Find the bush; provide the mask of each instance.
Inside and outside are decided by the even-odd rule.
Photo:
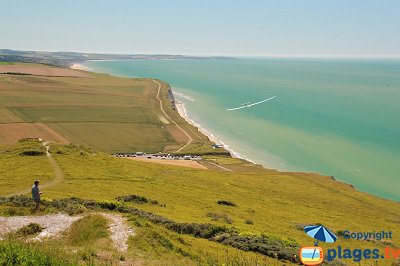
[[[166,225],[165,227],[170,230],[174,231],[181,234],[187,234],[196,237],[208,239],[213,237],[221,233],[225,232],[229,232],[230,230],[225,227],[215,225],[211,224],[186,223],[179,223],[173,222],[171,223]]]
[[[226,245],[245,251],[251,251],[282,260],[290,261],[297,263],[298,261],[297,252],[298,254],[298,245],[295,247],[291,246],[287,246],[284,241],[266,236],[250,235],[245,236],[234,233],[225,233],[214,236],[211,240]]]
[[[140,204],[148,203],[156,205],[158,204],[158,201],[150,199],[147,198],[143,196],[135,195],[134,194],[132,195],[117,197],[116,200],[121,201],[128,202],[132,202]]]
[[[217,204],[221,205],[230,206],[237,207],[237,206],[234,202],[223,200],[219,200],[218,199]]]
[[[23,227],[18,230],[17,230],[16,234],[22,236],[28,236],[33,235],[39,233],[43,231],[43,229],[39,224],[35,223],[31,223]]]
[[[100,202],[98,202],[99,207],[103,209],[111,210],[111,211],[116,209],[117,208],[119,204],[114,202],[104,201]]]
[[[32,150],[27,150],[29,151],[24,151],[20,153],[20,155],[25,156],[42,156],[46,154],[44,151]]]
[[[249,219],[246,219],[245,222],[246,224],[253,225],[254,224],[253,220]]]
[[[8,198],[2,197],[0,197],[0,204],[4,205],[9,204],[10,204],[15,207],[30,207],[34,206],[33,201],[30,197],[22,196],[13,196]]]

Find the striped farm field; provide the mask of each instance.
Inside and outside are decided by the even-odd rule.
[[[16,63],[12,65],[1,65],[0,73],[0,106],[0,143],[16,142],[19,138],[35,137],[60,143],[72,143],[87,146],[107,152],[132,152],[136,151],[151,152],[170,152],[177,151],[190,141],[190,145],[186,145],[184,150],[188,152],[205,151],[212,151],[209,140],[195,128],[185,122],[174,109],[168,94],[169,85],[149,79],[137,79],[113,77],[105,74],[98,74],[84,71],[59,68],[36,64]],[[9,130],[13,128],[18,128],[18,130]]]

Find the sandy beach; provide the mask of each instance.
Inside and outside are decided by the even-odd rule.
[[[150,159],[145,157],[127,157],[126,159],[141,161],[160,164],[171,165],[186,167],[197,169],[206,169],[208,168],[201,164],[196,161],[190,160],[173,160],[153,159],[155,158]]]
[[[184,103],[178,100],[176,100],[175,105],[178,112],[181,117],[185,119],[188,123],[198,128],[198,130],[209,138],[209,140],[219,145],[223,145],[224,149],[225,149],[230,152],[232,157],[246,160],[247,161],[254,164],[258,164],[257,163],[236,152],[221,140],[216,137],[216,136],[196,122],[191,119],[188,114]],[[188,97],[180,93],[180,95],[184,97]]]
[[[91,69],[79,63],[75,63],[71,66],[70,67],[71,69],[82,70],[86,71],[90,71]]]

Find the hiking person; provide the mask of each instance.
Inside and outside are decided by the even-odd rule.
[[[31,190],[33,201],[34,199],[35,205],[35,211],[39,211],[40,209],[40,194],[41,196],[42,192],[40,192],[39,184],[39,180],[35,180]]]

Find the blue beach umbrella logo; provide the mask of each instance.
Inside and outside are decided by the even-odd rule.
[[[321,225],[317,225],[313,226],[308,226],[304,227],[304,230],[307,234],[308,235],[316,240],[315,242],[315,246],[318,246],[318,241],[324,242],[331,243],[335,242],[337,239],[336,235],[334,234],[329,230],[325,227]]]
[[[330,230],[325,227],[321,225],[314,225],[312,226],[308,226],[304,227],[304,231],[311,237],[315,239],[314,247],[302,247],[300,250],[300,259],[303,265],[311,266],[315,266],[323,264],[324,258],[323,249],[320,247],[318,247],[318,241],[332,243],[336,241],[337,237]]]

